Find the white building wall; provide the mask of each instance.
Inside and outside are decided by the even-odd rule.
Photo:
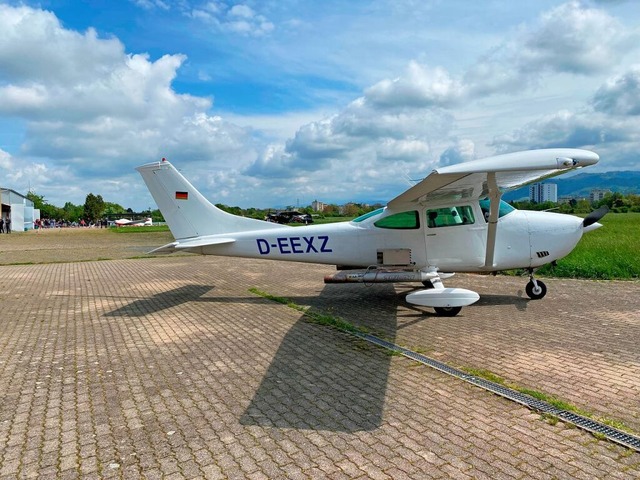
[[[2,204],[10,207],[11,229],[16,232],[21,232],[33,228],[34,214],[34,206],[33,202],[24,196],[10,189],[2,189],[0,196]],[[9,212],[3,211],[2,216],[5,221],[9,215]]]
[[[24,204],[11,204],[11,227],[12,231],[20,232],[25,230],[24,209]]]
[[[591,203],[594,203],[599,201],[605,198],[606,195],[611,193],[611,191],[607,189],[592,189],[590,193],[590,199]]]

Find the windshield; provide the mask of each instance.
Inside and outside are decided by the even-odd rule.
[[[384,208],[380,208],[380,209],[375,210],[362,215],[352,220],[353,222],[358,223],[363,221],[374,216],[381,214],[384,210]]]
[[[500,218],[510,213],[515,210],[515,208],[503,200],[501,199],[499,209],[499,218]],[[489,215],[490,203],[490,199],[486,198],[480,200],[479,203],[486,221]]]

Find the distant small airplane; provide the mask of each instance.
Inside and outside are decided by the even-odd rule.
[[[600,227],[598,220],[608,212],[605,206],[583,218],[556,213],[517,210],[500,199],[504,192],[598,162],[599,156],[591,151],[576,149],[542,149],[505,154],[436,169],[424,179],[392,200],[384,207],[347,222],[293,227],[232,215],[217,208],[207,200],[165,159],[137,167],[176,240],[149,253],[171,253],[181,251],[203,254],[280,260],[337,265],[339,272],[325,277],[325,283],[344,283],[421,282],[426,288],[407,294],[408,303],[434,308],[440,316],[456,316],[463,307],[480,299],[476,292],[460,288],[444,288],[442,281],[457,272],[487,273],[520,268],[528,269],[530,279],[524,290],[531,299],[542,299],[548,290],[543,282],[534,278],[535,269],[554,262],[570,253],[584,233]]]
[[[117,227],[126,226],[152,226],[152,218],[149,218],[137,220],[131,220],[123,218],[116,220],[114,222]]]

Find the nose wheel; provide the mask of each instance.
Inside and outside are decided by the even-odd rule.
[[[529,298],[533,300],[541,299],[545,296],[547,292],[547,287],[542,281],[534,279],[531,275],[530,279],[525,288],[526,293]]]

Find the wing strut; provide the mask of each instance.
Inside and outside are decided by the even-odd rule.
[[[496,172],[488,172],[487,176],[488,190],[489,190],[488,194],[490,201],[490,209],[488,222],[487,241],[486,245],[485,268],[492,268],[494,264],[494,256],[496,239],[497,225],[499,214],[499,210],[502,193],[498,187],[496,179]]]

